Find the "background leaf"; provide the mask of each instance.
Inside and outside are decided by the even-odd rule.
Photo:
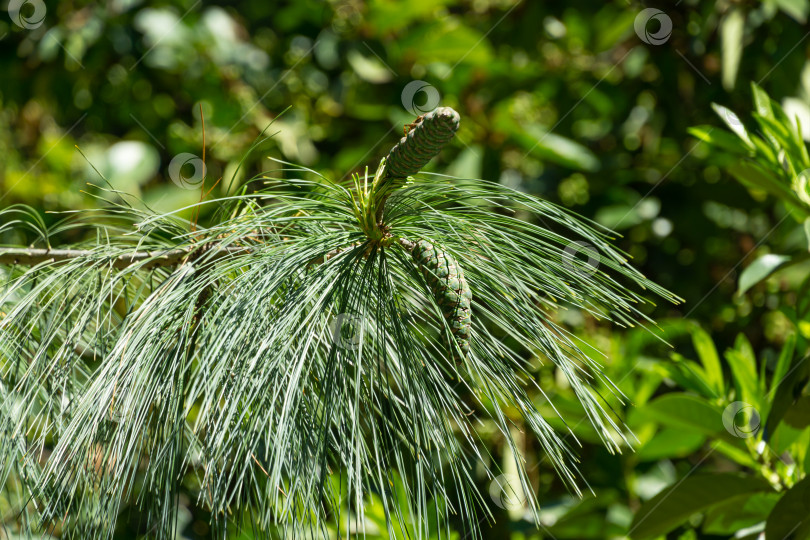
[[[727,502],[743,494],[751,494],[770,491],[769,485],[763,480],[728,473],[723,474],[694,474],[665,489],[653,498],[643,504],[634,519],[630,529],[630,537],[639,540],[655,538],[672,530],[693,514],[705,511],[720,503]]]
[[[707,534],[724,535],[732,535],[742,530],[760,523],[765,520],[782,495],[777,493],[745,493],[714,506],[707,511],[702,527],[703,532]]]
[[[776,504],[767,519],[765,533],[768,538],[792,538],[799,540],[810,537],[810,476],[796,484],[786,492]]]
[[[757,259],[745,268],[740,276],[738,288],[738,294],[743,294],[754,286],[767,278],[779,269],[791,261],[791,256],[772,254],[766,254]]]
[[[721,22],[722,49],[723,57],[723,67],[722,76],[723,86],[728,90],[733,89],[735,84],[744,46],[743,40],[745,23],[745,15],[741,8],[731,8]]]
[[[717,350],[712,339],[702,328],[695,326],[691,331],[693,343],[706,373],[707,381],[717,393],[722,393],[724,390],[724,381],[722,368]]]

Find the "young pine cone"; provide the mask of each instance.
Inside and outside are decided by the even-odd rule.
[[[451,358],[457,362],[463,361],[469,355],[471,332],[471,307],[472,293],[464,277],[462,270],[453,256],[448,252],[421,239],[415,245],[412,251],[412,257],[425,278],[432,292],[434,300],[441,310],[453,335],[456,346],[450,346]]]
[[[386,175],[390,178],[405,178],[418,173],[431,159],[437,155],[444,145],[452,139],[460,124],[460,115],[450,107],[440,107],[422,117],[420,121],[390,151],[386,161]]]

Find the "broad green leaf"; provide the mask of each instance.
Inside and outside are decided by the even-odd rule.
[[[756,110],[759,115],[763,117],[775,119],[773,113],[771,99],[763,89],[755,83],[751,83]]]
[[[803,433],[802,429],[795,428],[783,420],[775,429],[773,433],[769,438],[767,443],[771,451],[776,455],[780,455],[789,450],[792,445],[801,439]],[[791,456],[795,461],[797,456],[791,453]]]
[[[672,353],[670,358],[673,361],[665,365],[658,366],[661,373],[672,380],[683,389],[694,392],[700,395],[714,397],[719,397],[716,390],[708,381],[705,371],[700,365],[693,361],[687,359],[676,353]]]
[[[653,418],[663,424],[675,428],[684,429],[710,436],[715,436],[721,433],[725,433],[722,417],[722,410],[709,403],[706,399],[693,395],[681,393],[670,393],[662,396],[652,401],[643,409],[643,413]]]
[[[749,147],[747,142],[731,134],[724,130],[709,126],[699,126],[689,128],[688,131],[691,135],[702,141],[719,148],[732,152],[742,154],[750,153],[753,143],[750,143],[751,147]]]
[[[764,521],[777,502],[780,498],[780,494],[776,493],[756,492],[758,493],[748,493],[734,497],[713,507],[707,513],[702,527],[703,533],[718,535],[732,535],[738,531]]]
[[[801,134],[803,140],[810,140],[810,106],[802,99],[794,97],[785,97],[782,102],[782,106],[785,113],[795,125],[798,133]]]
[[[693,344],[706,373],[707,381],[714,390],[721,395],[724,391],[724,384],[722,366],[714,343],[708,333],[696,325],[691,332]]]
[[[716,113],[724,122],[740,139],[744,141],[749,148],[753,148],[754,146],[745,127],[739,117],[731,110],[721,105],[712,102],[712,107]]]
[[[763,116],[755,113],[754,118],[758,121],[765,132],[773,137],[779,142],[781,147],[788,147],[792,143],[791,139],[792,135],[790,121],[786,118],[782,119],[784,113],[778,104],[772,103],[773,118],[767,116]]]
[[[547,131],[542,127],[535,125],[527,127],[526,131],[531,137],[521,138],[525,147],[527,144],[532,153],[540,157],[564,166],[574,169],[592,172],[598,170],[601,165],[596,155],[587,148],[579,143],[567,138]]]
[[[795,334],[789,334],[780,353],[774,372],[770,390],[771,398],[773,398],[777,390],[778,386],[782,381],[787,373],[792,362],[793,354],[795,346],[796,338]]]
[[[805,137],[806,133],[810,127],[810,108],[802,102],[802,107],[798,110],[795,102],[787,101],[787,104],[791,106],[792,111],[783,111],[790,124],[794,145],[800,153],[796,156],[801,170],[806,170],[810,165],[810,158],[805,141]]]
[[[795,115],[789,115],[779,103],[774,102],[773,106],[775,118],[783,128],[788,131],[789,137],[786,141],[785,147],[789,152],[788,157],[795,161],[798,166],[791,174],[795,174],[805,169],[810,166],[810,160],[804,140],[801,134],[801,119]]]
[[[770,0],[775,4],[785,13],[803,25],[807,20],[808,10],[810,10],[810,3],[806,0]]]
[[[798,464],[798,468],[806,474],[810,471],[810,429],[805,429],[796,440],[789,450],[790,454],[794,461],[794,462]]]
[[[663,460],[652,464],[649,469],[636,469],[636,473],[635,478],[632,478],[632,488],[642,501],[646,501],[654,497],[663,490],[677,481],[678,477],[676,470],[669,461]]]
[[[753,135],[752,134],[751,139],[755,146],[756,153],[760,155],[760,160],[766,160],[768,165],[771,166],[777,161],[777,156],[773,147],[768,143],[771,141],[766,141],[761,137]]]
[[[806,384],[809,369],[808,355],[800,356],[793,354],[796,340],[796,336],[793,332],[787,339],[777,364],[769,396],[773,402],[769,410],[765,427],[765,436],[769,437],[774,431],[795,399],[795,390],[797,386]]]
[[[750,404],[759,410],[761,398],[757,378],[756,364],[755,360],[740,350],[732,349],[725,352],[725,358],[731,369],[738,399]]]
[[[789,186],[778,177],[774,175],[772,171],[766,170],[761,166],[753,162],[739,162],[727,167],[728,172],[750,189],[763,191],[776,197],[801,211],[805,210]]]
[[[806,477],[786,492],[774,507],[768,517],[765,530],[766,538],[783,539],[807,539],[810,535],[810,477]]]
[[[761,409],[766,390],[766,381],[764,373],[758,373],[757,365],[758,364],[756,355],[752,346],[745,334],[740,333],[735,340],[734,350],[742,357],[742,361],[749,365],[749,372],[753,370],[753,378],[749,383],[751,386],[752,400],[756,402],[751,404]],[[762,362],[763,369],[767,362]]]
[[[753,469],[756,469],[760,466],[755,457],[753,457],[744,442],[744,439],[728,435],[727,439],[734,439],[730,441],[720,440],[715,443],[717,451],[723,454],[741,466]],[[723,435],[725,438],[725,431]]]
[[[746,267],[743,271],[740,276],[738,287],[738,294],[742,295],[754,286],[764,280],[783,266],[791,261],[791,257],[786,255],[771,254],[767,254],[762,256]]]
[[[703,434],[715,439],[715,449],[743,466],[756,467],[756,462],[750,455],[746,448],[742,438],[736,436],[726,429],[723,419],[723,411],[702,397],[680,393],[671,393],[660,397],[639,410],[639,415],[658,422],[666,426],[683,431]]]
[[[723,85],[726,90],[732,90],[734,87],[744,46],[743,42],[745,22],[745,15],[742,9],[736,7],[729,10],[720,23],[720,30],[722,41],[722,79]]]
[[[630,538],[638,540],[658,537],[665,534],[684,522],[695,513],[706,511],[713,506],[744,494],[751,494],[772,491],[767,482],[759,478],[728,473],[718,474],[697,474],[687,477],[664,490],[642,505],[635,517],[629,533]]]
[[[656,433],[654,437],[637,450],[637,457],[642,461],[651,461],[668,458],[684,457],[696,451],[702,446],[706,439],[705,435],[698,432],[672,428],[665,428]]]
[[[810,426],[810,396],[802,396],[795,401],[791,407],[789,407],[784,416],[783,423],[797,429],[803,429]]]
[[[794,122],[786,116],[778,104],[773,105],[774,114],[778,117],[776,120],[755,115],[765,135],[777,141],[777,146],[782,149],[779,156],[779,163],[788,175],[794,177],[807,168],[810,164],[805,145]]]
[[[756,367],[756,356],[753,348],[747,337],[742,333],[740,333],[735,340],[734,348],[744,357],[745,361],[755,367]]]

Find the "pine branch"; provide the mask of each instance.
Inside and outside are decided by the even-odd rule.
[[[366,522],[367,500],[382,501],[389,536],[428,536],[432,517],[462,521],[477,535],[486,501],[470,471],[471,454],[483,455],[481,421],[492,425],[517,464],[522,462],[513,434],[516,422],[534,438],[562,479],[577,493],[575,453],[527,391],[534,358],[550,359],[561,373],[609,451],[621,450],[627,439],[610,406],[621,398],[601,372],[598,364],[552,314],[563,306],[626,326],[646,321],[640,290],[678,300],[630,267],[624,254],[609,246],[609,232],[541,199],[486,180],[458,182],[438,175],[423,175],[416,185],[402,187],[395,211],[373,220],[386,195],[406,182],[391,174],[413,174],[439,150],[433,129],[445,125],[445,143],[457,127],[452,110],[439,110],[421,121],[396,148],[369,186],[367,174],[351,188],[312,177],[313,171],[284,163],[283,178],[259,175],[264,186],[248,197],[228,197],[217,202],[225,219],[190,236],[187,223],[174,216],[121,210],[110,226],[103,222],[96,240],[62,249],[0,247],[0,265],[37,265],[3,284],[0,298],[0,432],[0,478],[13,474],[33,521],[60,526],[64,540],[109,539],[130,510],[140,512],[155,537],[176,536],[177,494],[186,471],[195,474],[209,513],[212,536],[225,537],[233,516],[259,538],[328,536],[327,523]],[[575,267],[565,249],[574,238],[588,242],[598,263],[592,268]],[[476,297],[475,318],[458,318],[468,305],[460,269]],[[178,267],[175,271],[111,273],[106,266],[122,268]],[[72,228],[100,227],[96,215],[81,214]],[[449,361],[448,346],[465,354],[468,323],[471,337],[464,362]],[[43,239],[52,234],[35,212],[26,212]],[[495,477],[500,471],[492,460],[480,460],[484,476]],[[527,488],[525,506],[538,516],[535,492]],[[436,248],[435,260],[415,248],[428,242]],[[522,486],[529,486],[524,467],[517,466]],[[422,528],[415,533],[401,516]],[[419,163],[402,158],[410,152]]]
[[[0,264],[11,265],[33,266],[45,262],[59,262],[82,258],[89,261],[98,256],[100,252],[91,250],[61,249],[11,248],[13,249],[0,249]],[[175,249],[164,251],[135,251],[117,256],[111,259],[113,268],[121,269],[147,261],[146,267],[172,267],[180,264],[201,247],[194,246],[184,249]],[[250,248],[242,247],[227,247],[219,248],[210,256],[214,259],[250,252]]]
[[[196,252],[202,251],[207,252],[209,247],[215,251],[209,255],[210,260],[217,260],[225,257],[250,253],[253,248],[234,246],[213,248],[213,244],[204,244],[200,246],[195,246],[184,249],[175,249],[164,251],[136,251],[116,256],[111,259],[113,268],[122,269],[146,261],[145,268],[164,267],[174,267],[193,257]],[[9,265],[32,266],[45,262],[59,262],[77,259],[84,259],[91,263],[98,252],[92,250],[60,249],[12,248],[10,249],[0,249],[0,265]],[[335,249],[318,258],[312,260],[309,264],[320,264],[340,253],[343,249]]]

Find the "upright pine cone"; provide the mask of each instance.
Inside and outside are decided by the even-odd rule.
[[[412,252],[413,259],[421,271],[432,291],[434,299],[441,310],[453,335],[457,348],[450,346],[451,358],[457,362],[462,362],[467,356],[470,349],[471,325],[471,307],[472,293],[464,277],[462,270],[452,255],[424,240],[420,240],[414,246]]]
[[[432,158],[436,156],[444,145],[452,139],[460,124],[460,115],[450,107],[440,107],[424,115],[414,128],[393,147],[389,153],[386,162],[386,175],[391,178],[405,178],[419,172]]]

